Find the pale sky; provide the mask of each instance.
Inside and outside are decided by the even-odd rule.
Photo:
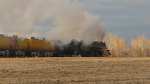
[[[93,13],[101,17],[101,18],[104,23],[105,27],[108,30],[106,31],[112,32],[116,34],[126,38],[130,38],[134,37],[138,35],[144,34],[146,37],[150,37],[150,0],[82,0],[82,2],[88,10],[89,10]]]
[[[88,12],[99,17],[104,26],[104,28],[108,31],[106,32],[111,32],[115,34],[123,37],[127,39],[128,38],[132,38],[139,35],[145,35],[146,37],[150,37],[150,0],[79,0],[79,3],[80,1],[82,7],[88,10]],[[53,0],[0,0],[0,33],[23,32],[22,33],[30,31],[31,32],[42,31],[42,35],[46,37],[45,32],[51,30],[51,27],[53,27],[53,23],[50,18],[51,12],[54,9],[51,9],[51,5],[52,5],[50,1],[55,1]],[[60,0],[55,0],[59,3]]]

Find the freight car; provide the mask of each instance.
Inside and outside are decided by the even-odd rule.
[[[103,56],[107,56],[111,54],[109,50],[107,48],[105,43],[103,42],[101,42],[95,41],[90,44],[86,44],[82,41],[79,41],[73,40],[69,43],[68,44],[60,45],[60,43],[53,43],[44,39],[39,39],[32,37],[30,39],[24,38],[19,38],[16,36],[9,37],[9,36],[0,35],[0,56],[3,57],[23,57],[27,56],[31,57],[35,56],[40,57],[40,56],[44,57],[62,57],[69,56],[67,57],[74,56],[98,56],[96,57]]]

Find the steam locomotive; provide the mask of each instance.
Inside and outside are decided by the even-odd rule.
[[[94,41],[90,44],[86,44],[82,41],[73,40],[68,43],[69,44],[60,45],[61,43],[62,42],[58,41],[56,43],[48,41],[44,39],[38,39],[34,37],[29,38],[31,39],[23,38],[19,38],[16,36],[10,36],[0,35],[0,56],[3,57],[35,57],[70,57],[74,56],[91,57],[89,56],[96,57],[107,56],[111,55],[110,51],[107,48],[105,43],[103,42]]]

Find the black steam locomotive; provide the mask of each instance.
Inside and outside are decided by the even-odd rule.
[[[89,44],[86,44],[82,41],[72,40],[71,42],[65,45],[60,47],[61,46],[56,46],[56,50],[54,54],[54,56],[58,57],[67,56],[67,57],[74,56],[91,57],[100,57],[107,56],[111,55],[110,50],[108,50],[106,45],[105,42],[103,42],[95,41]]]

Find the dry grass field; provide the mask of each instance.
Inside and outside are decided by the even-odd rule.
[[[74,57],[72,58],[0,58],[0,84],[150,84],[150,58],[146,57],[140,58],[115,58],[111,57],[105,58],[86,58]]]

